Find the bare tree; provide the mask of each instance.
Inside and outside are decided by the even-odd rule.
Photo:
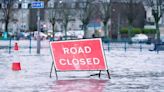
[[[49,10],[48,15],[48,17],[50,22],[52,26],[53,34],[53,39],[54,41],[55,33],[55,26],[57,19],[58,15],[57,17],[58,13],[58,7],[57,7],[59,3],[60,2],[55,2],[53,7],[48,7],[48,12]]]
[[[9,31],[8,28],[9,23],[11,20],[13,11],[13,7],[15,0],[4,0],[2,1],[3,5],[2,11],[4,16],[3,15],[3,19],[0,19],[4,21],[5,25],[5,32],[9,33],[7,32]]]
[[[82,0],[84,1],[80,1],[79,0],[78,5],[82,7],[79,7],[78,11],[80,11],[80,20],[82,21],[83,25],[83,27],[82,27],[84,31],[84,38],[87,38],[87,26],[89,23],[92,16],[91,16],[93,11],[92,8],[92,2],[95,0]]]
[[[104,26],[105,36],[106,37],[108,38],[109,34],[108,23],[110,16],[110,11],[111,13],[110,9],[111,11],[110,7],[111,9],[111,4],[110,0],[100,0],[101,2],[101,7],[102,7],[100,11],[102,15],[102,18]]]
[[[160,36],[159,23],[158,25],[160,18],[161,20],[162,14],[162,4],[164,4],[164,0],[147,0],[148,7],[149,5],[152,9],[152,14],[154,18],[156,27],[156,33],[157,43],[161,42],[160,41]]]
[[[69,2],[62,2],[61,13],[62,21],[64,28],[64,34],[67,40],[67,27],[70,20],[70,16],[72,11],[71,10],[71,6],[70,8]]]
[[[126,4],[125,8],[125,12],[128,22],[128,36],[130,41],[131,37],[131,33],[133,26],[133,22],[135,19],[137,15],[137,11],[139,10],[138,5],[139,2],[136,2],[136,0],[126,0],[125,4]]]

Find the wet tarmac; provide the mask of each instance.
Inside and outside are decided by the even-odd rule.
[[[109,70],[111,75],[111,79],[108,79],[107,76],[106,71],[102,72],[101,78],[99,80],[98,76],[90,76],[91,74],[98,73],[98,71],[81,71],[77,72],[73,71],[63,72],[58,72],[59,79],[57,80],[53,69],[52,78],[49,77],[51,67],[52,59],[49,48],[42,49],[41,55],[37,55],[35,50],[31,50],[34,52],[31,54],[29,54],[27,48],[20,51],[18,58],[15,58],[15,53],[8,54],[6,50],[0,50],[0,92],[164,92],[164,52],[160,52],[159,54],[145,50],[141,52],[137,51],[126,51],[128,52],[113,50],[109,52],[105,50],[106,62],[107,60]],[[13,61],[17,60],[20,61],[22,70],[20,71],[12,71],[11,66]]]

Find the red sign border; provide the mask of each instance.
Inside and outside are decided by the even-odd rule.
[[[103,56],[102,54],[104,61],[105,67],[106,69],[104,70],[108,70],[108,68],[105,55],[103,54],[105,54],[103,48],[102,42],[101,38],[96,38],[92,39],[80,39],[81,42],[82,41],[88,41],[89,40],[90,41],[95,40],[99,40],[100,41],[100,45],[101,49]],[[50,47],[53,61],[54,63],[55,69],[56,71],[60,71],[60,69],[57,69],[56,65],[55,60],[54,54],[52,50],[52,45],[51,44],[54,43],[67,42],[73,42],[80,41],[78,40],[64,40],[62,41],[58,41],[50,42]],[[93,70],[95,69],[91,70],[64,70],[67,71],[101,71],[99,70],[95,70],[97,69]],[[102,71],[104,71],[103,69]],[[63,70],[62,72],[64,72]]]

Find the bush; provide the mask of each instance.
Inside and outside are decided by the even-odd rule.
[[[137,34],[142,33],[142,30],[139,28],[132,28],[131,35],[133,35]],[[120,30],[120,34],[128,34],[128,28],[123,28]]]
[[[156,33],[156,29],[144,29],[136,28],[132,28],[131,35],[140,34],[140,33],[147,34],[155,34]],[[120,30],[120,34],[128,34],[128,28],[126,27],[127,28],[123,28]]]
[[[143,29],[143,33],[146,34],[155,34],[156,33],[156,29]]]
[[[133,35],[142,33],[142,30],[139,28],[134,28],[133,27],[132,32]]]
[[[120,34],[128,34],[128,28],[123,28],[120,30]]]

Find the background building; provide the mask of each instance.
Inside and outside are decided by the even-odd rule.
[[[34,0],[12,0],[14,1],[12,13],[12,16],[9,23],[9,31],[13,32],[26,31],[36,31],[37,29],[37,9],[32,9],[31,6],[31,2],[36,1]],[[53,28],[49,20],[52,8],[56,7],[57,2],[59,6],[56,8],[63,8],[59,5],[66,2],[73,11],[71,11],[71,15],[69,15],[70,20],[66,29],[69,30],[75,31],[80,30],[82,30],[83,26],[83,24],[80,18],[80,12],[76,10],[80,7],[84,7],[85,4],[82,2],[86,2],[88,0],[48,0],[47,5],[46,4],[44,9],[40,9],[41,13],[40,12],[41,22],[41,27],[43,31],[48,32],[52,32],[52,28]],[[118,38],[120,29],[128,26],[127,14],[126,13],[129,9],[127,8],[128,4],[125,0],[110,0],[111,10],[111,16],[108,23],[110,34],[113,38]],[[136,27],[142,28],[146,27],[151,28],[155,27],[154,24],[154,19],[152,15],[152,8],[145,5],[147,4],[138,1],[142,1],[142,0],[137,0],[137,2],[132,5],[136,7],[134,9],[135,13],[135,17],[133,22],[133,26]],[[99,3],[104,0],[93,0],[93,3],[97,3],[95,9],[91,9],[95,13],[91,15],[90,22],[88,25],[89,36],[90,38],[95,31],[96,30],[102,30],[102,37],[104,33],[103,30],[103,24],[101,20],[101,13],[95,10],[98,9],[100,4]],[[58,12],[57,18],[56,19],[55,30],[57,31],[61,31],[65,30],[62,18],[61,17],[61,12]],[[3,13],[0,13],[0,30],[2,33],[5,29],[5,26],[3,18]],[[161,33],[163,33],[164,27],[163,29],[164,23],[164,13],[159,23],[161,29]],[[0,12],[2,12],[2,9],[5,7],[3,2],[8,0],[0,0]],[[97,20],[98,19],[100,19],[100,27],[94,26],[92,25],[97,25],[96,22],[94,23],[92,22]],[[143,2],[147,2],[144,0],[143,1]]]

